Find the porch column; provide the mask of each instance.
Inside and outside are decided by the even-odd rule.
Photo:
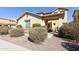
[[[59,19],[59,23],[58,21],[59,25],[58,27],[60,28],[61,27],[63,22],[61,21],[64,19],[60,18]]]
[[[45,21],[43,19],[41,23],[42,26],[46,26],[45,23]]]

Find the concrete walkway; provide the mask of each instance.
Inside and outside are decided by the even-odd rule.
[[[23,47],[17,45],[4,40],[0,39],[0,51],[28,51],[30,50]]]

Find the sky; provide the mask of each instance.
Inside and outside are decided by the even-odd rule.
[[[4,18],[13,19],[17,19],[22,13],[27,12],[37,13],[40,12],[49,12],[53,11],[59,7],[0,7],[0,18]],[[73,19],[72,15],[73,15],[74,10],[78,9],[79,11],[79,7],[67,7],[68,11],[68,22],[72,21]]]

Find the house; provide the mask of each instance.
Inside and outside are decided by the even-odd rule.
[[[28,12],[23,13],[17,20],[17,24],[19,25],[22,25],[24,29],[25,27],[25,29],[28,28],[32,27],[32,24],[38,23],[42,25],[42,26],[46,24],[42,21],[45,21],[41,19],[41,15],[40,17],[39,15]]]
[[[73,16],[74,22],[78,22],[79,20],[79,10],[74,10]]]
[[[55,31],[59,28],[65,23],[67,23],[67,13],[68,9],[64,8],[57,8],[56,10],[51,12],[46,13],[40,12],[42,13],[36,13],[36,14],[28,12],[23,13],[17,20],[17,25],[21,25],[24,27],[22,28],[28,29],[26,28],[31,28],[34,23],[38,23],[42,25],[42,26],[46,26],[48,30],[49,29],[53,29],[53,31]]]
[[[0,18],[0,26],[6,26],[14,28],[16,25],[16,21],[14,20],[2,18]]]

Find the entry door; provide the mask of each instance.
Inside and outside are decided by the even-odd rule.
[[[48,29],[52,29],[52,22],[48,22],[47,27]]]

